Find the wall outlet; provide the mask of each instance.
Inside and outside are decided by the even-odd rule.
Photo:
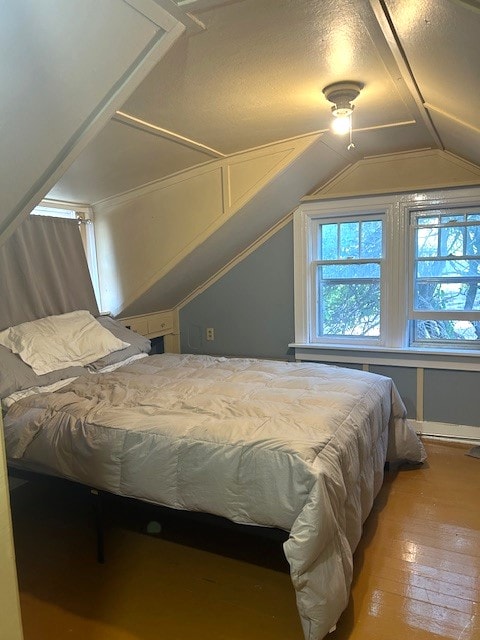
[[[207,328],[206,331],[206,340],[209,341],[214,341],[214,328]]]

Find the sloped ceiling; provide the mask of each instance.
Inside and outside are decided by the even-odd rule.
[[[480,58],[480,3],[475,0],[425,0],[420,3],[405,3],[398,0],[388,0],[387,4],[403,51],[411,69],[412,75],[418,85],[423,104],[437,132],[441,143],[446,149],[480,165],[480,112],[478,108],[480,101],[480,79],[477,62]],[[407,11],[409,4],[413,7],[419,4],[421,13],[418,20],[418,10]]]
[[[74,159],[101,128],[186,27],[158,6],[146,7],[142,0],[77,0],[40,2],[36,0],[8,0],[0,3],[0,78],[2,89],[0,104],[0,191],[2,195],[2,209],[0,215],[0,241],[5,241],[7,236],[57,181]]]
[[[212,159],[311,132],[326,131],[333,147],[346,149],[345,139],[334,139],[329,130],[331,106],[322,93],[323,87],[338,80],[358,80],[366,85],[354,105],[354,151],[345,153],[345,165],[373,155],[430,148],[446,150],[480,165],[480,115],[477,107],[480,96],[480,77],[476,68],[480,53],[480,9],[474,0],[234,0],[157,0],[158,4],[191,21],[197,27],[186,31],[123,105],[99,136],[92,141],[49,193],[49,197],[77,202],[92,203]]]

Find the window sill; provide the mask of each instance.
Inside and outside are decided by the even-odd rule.
[[[342,345],[298,343],[294,342],[287,345],[295,350],[295,359],[300,360],[307,360],[327,362],[393,366],[419,368],[480,371],[480,351],[470,350],[460,351],[421,349],[423,348],[396,348],[361,345],[346,346]]]

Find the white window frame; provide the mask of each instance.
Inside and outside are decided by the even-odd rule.
[[[94,218],[93,209],[88,205],[47,199],[43,199],[30,215],[40,215],[72,219],[77,219],[81,226],[80,231],[85,252],[93,288],[99,310],[102,311],[101,303],[96,246]],[[39,207],[45,208],[46,212],[35,212]],[[66,215],[61,213],[70,211],[73,215]],[[57,209],[59,215],[55,214]]]
[[[400,343],[401,339],[398,335],[398,322],[395,318],[401,313],[400,309],[405,307],[405,300],[398,300],[392,294],[392,280],[396,279],[398,270],[392,271],[385,268],[385,256],[389,255],[393,258],[398,252],[396,247],[392,247],[392,231],[398,223],[397,207],[391,198],[378,197],[337,201],[310,202],[301,205],[294,215],[295,313],[295,343],[351,347],[371,346],[382,347]],[[323,336],[317,340],[313,334],[316,321],[316,305],[314,264],[316,264],[315,252],[316,228],[318,224],[335,221],[336,222],[362,219],[383,219],[383,250],[381,286],[381,322],[380,337],[371,337],[349,336],[331,337]]]
[[[422,205],[418,204],[412,205],[408,203],[403,208],[403,214],[409,221],[409,266],[411,270],[409,277],[409,317],[412,321],[419,320],[433,320],[444,321],[458,319],[480,321],[480,311],[429,311],[415,310],[415,279],[414,274],[417,257],[416,253],[415,230],[416,226],[413,221],[418,215],[427,214],[436,211],[446,215],[451,209],[452,214],[463,213],[472,208],[477,209],[480,213],[480,190],[476,196],[467,192],[462,197],[460,193],[458,198],[450,197],[441,203],[437,201],[425,201]],[[473,345],[468,341],[460,342],[452,341],[447,348],[441,341],[442,348],[446,348],[454,352],[461,352],[471,349]],[[413,348],[419,347],[427,349],[436,348],[434,342],[415,340],[413,335],[409,344]],[[480,345],[473,350],[480,350]]]
[[[419,192],[348,198],[310,200],[301,204],[294,214],[294,256],[295,342],[290,345],[299,349],[299,353],[306,348],[382,351],[416,354],[420,353],[445,355],[480,356],[478,348],[457,345],[411,345],[409,333],[410,321],[414,318],[413,305],[414,245],[412,241],[413,230],[410,224],[411,215],[422,211],[480,206],[480,188],[471,187]],[[386,269],[384,284],[380,340],[360,337],[350,341],[347,336],[323,338],[318,341],[312,339],[315,320],[315,304],[313,271],[312,266],[315,235],[313,231],[315,223],[326,221],[339,221],[349,216],[358,216],[381,213],[384,217],[384,233]]]
[[[332,217],[324,217],[314,216],[308,218],[311,228],[309,232],[310,237],[311,301],[310,320],[309,325],[310,341],[314,343],[336,342],[343,342],[355,344],[363,344],[382,345],[383,341],[385,304],[386,292],[384,260],[385,253],[386,223],[386,216],[384,211],[358,214],[352,211],[344,215]],[[317,336],[315,329],[319,329],[320,321],[318,312],[319,302],[318,292],[319,288],[318,275],[318,266],[329,261],[319,260],[316,256],[318,244],[319,226],[326,224],[339,224],[351,222],[363,222],[381,219],[382,225],[382,257],[368,260],[370,262],[379,264],[380,275],[379,279],[380,289],[380,335],[371,337],[363,336],[333,336],[323,335]],[[357,261],[341,260],[343,265],[352,264]]]

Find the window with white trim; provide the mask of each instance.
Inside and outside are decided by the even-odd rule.
[[[411,213],[411,230],[413,263],[412,312],[412,345],[449,345],[453,347],[476,346],[480,340],[480,206],[469,208],[436,209]]]
[[[314,253],[312,261],[313,274],[312,278],[313,284],[312,298],[315,308],[312,318],[314,322],[312,338],[316,342],[328,338],[346,338],[350,340],[371,338],[376,339],[380,337],[381,331],[380,327],[383,281],[383,216],[365,214],[361,216],[342,217],[315,221],[312,231],[314,235]]]
[[[432,349],[455,352],[480,349],[480,189],[452,189],[445,191],[308,202],[301,205],[294,216],[295,250],[295,341],[297,345],[349,348],[359,347],[398,350]]]

